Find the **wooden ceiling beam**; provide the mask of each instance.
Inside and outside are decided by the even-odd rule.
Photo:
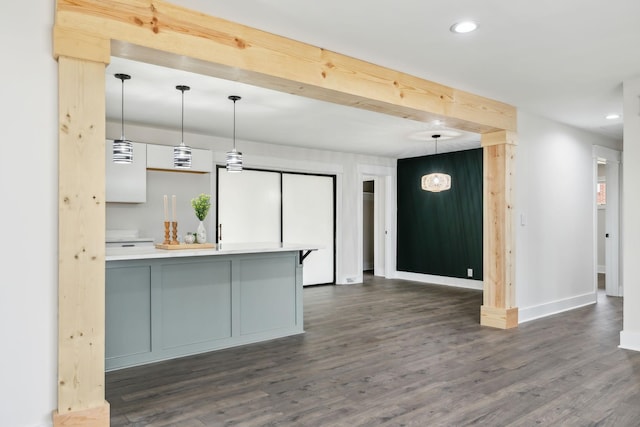
[[[479,133],[488,133],[500,130],[516,131],[516,109],[509,105],[324,49],[190,10],[159,0],[119,0],[106,2],[97,0],[57,0],[56,26],[61,34],[66,29],[94,35],[96,39],[112,40],[112,55],[241,82],[280,91],[420,121],[440,120],[448,127]]]

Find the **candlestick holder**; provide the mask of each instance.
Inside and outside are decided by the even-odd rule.
[[[174,245],[178,245],[179,243],[178,239],[177,241],[178,232],[177,230],[178,226],[178,222],[176,221],[172,221],[172,238],[169,244]]]
[[[163,244],[170,244],[170,222],[168,221],[164,221],[164,239]]]

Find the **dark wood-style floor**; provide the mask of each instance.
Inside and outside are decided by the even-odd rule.
[[[111,406],[112,426],[452,426],[476,425],[489,426],[640,426],[640,353],[618,349],[623,300],[599,295],[598,304],[521,325],[515,330],[504,331],[478,326],[482,292],[369,277],[363,285],[314,287],[304,289],[305,334],[268,342],[107,373],[106,394]]]

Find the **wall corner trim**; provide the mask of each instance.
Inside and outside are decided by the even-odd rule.
[[[619,348],[623,349],[636,351],[640,351],[640,332],[632,331],[626,331],[624,330],[620,332],[620,343]]]
[[[556,314],[597,303],[597,295],[594,291],[589,293],[575,296],[563,299],[556,300],[534,306],[524,307],[520,309],[520,323],[522,323],[550,316]]]

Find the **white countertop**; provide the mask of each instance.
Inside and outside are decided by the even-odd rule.
[[[221,248],[199,249],[188,249],[170,250],[158,249],[154,247],[110,247],[106,248],[106,261],[136,260],[141,259],[168,258],[203,256],[208,256],[255,253],[278,252],[316,250],[322,248],[318,245],[308,244],[292,244],[275,242],[277,243],[222,243]]]

